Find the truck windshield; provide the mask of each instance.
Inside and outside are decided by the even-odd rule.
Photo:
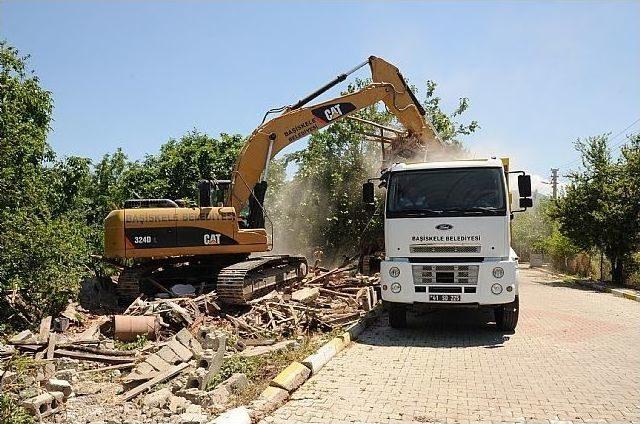
[[[392,173],[388,184],[387,207],[387,217],[392,218],[425,216],[467,216],[488,215],[493,216],[506,214],[506,199],[503,176],[501,168],[446,168],[410,171],[403,171]]]

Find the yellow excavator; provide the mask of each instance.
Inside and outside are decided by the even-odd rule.
[[[240,152],[230,180],[199,181],[199,206],[189,207],[179,200],[163,199],[136,199],[126,201],[123,209],[111,211],[104,221],[104,259],[126,265],[119,277],[117,291],[122,300],[131,301],[142,292],[166,289],[176,282],[186,282],[204,289],[214,287],[222,301],[232,304],[243,304],[280,286],[300,280],[307,274],[306,257],[294,255],[259,255],[271,249],[265,225],[264,200],[270,160],[286,146],[336,121],[381,101],[405,128],[401,131],[395,130],[396,138],[383,137],[393,152],[408,148],[426,150],[440,147],[441,143],[425,112],[397,68],[381,58],[370,56],[368,60],[336,78],[296,103],[267,112],[262,124],[249,136]],[[359,90],[318,104],[307,106],[310,102],[367,64],[371,67],[372,82]],[[269,113],[281,114],[267,121]]]

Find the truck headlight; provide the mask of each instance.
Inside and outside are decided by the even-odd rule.
[[[498,279],[503,277],[504,275],[504,269],[500,267],[495,267],[492,272],[493,276]]]
[[[393,283],[390,288],[393,293],[399,293],[401,290],[401,285],[398,283]]]
[[[501,285],[497,283],[496,283],[491,286],[491,292],[495,295],[499,295],[501,292],[502,294],[503,289]]]
[[[397,278],[400,274],[400,269],[397,267],[391,267],[389,270],[389,275],[394,278]]]

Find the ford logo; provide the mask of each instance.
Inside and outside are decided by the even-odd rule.
[[[453,228],[453,226],[449,224],[440,224],[434,227],[437,229],[443,231],[449,230]]]

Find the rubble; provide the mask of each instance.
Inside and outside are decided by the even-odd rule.
[[[92,315],[76,303],[70,303],[58,317],[46,316],[41,320],[37,334],[26,330],[9,338],[6,345],[0,345],[0,383],[38,419],[55,414],[65,402],[73,405],[69,416],[82,422],[100,422],[108,411],[117,407],[120,415],[110,417],[106,422],[137,422],[210,423],[210,414],[222,412],[231,404],[233,399],[251,384],[246,374],[235,373],[219,384],[212,384],[227,359],[232,357],[255,358],[297,348],[306,337],[333,331],[354,324],[378,302],[377,290],[378,278],[350,274],[350,268],[324,269],[317,267],[300,283],[273,291],[242,306],[219,304],[215,292],[195,296],[190,284],[176,284],[153,298],[141,295],[118,315]],[[349,342],[336,337],[314,354],[291,364],[270,382],[270,386],[249,405],[249,409],[235,408],[217,418],[215,423],[250,422],[278,406],[301,384]],[[4,363],[19,354],[35,358],[33,374],[22,376]],[[82,406],[93,401],[92,407]]]
[[[147,408],[161,408],[165,406],[170,400],[173,395],[170,388],[166,387],[157,391],[147,394],[144,398],[142,404]]]
[[[48,391],[53,392],[62,392],[65,400],[73,395],[73,389],[71,385],[68,381],[60,379],[55,379],[51,378],[46,382],[45,387]]]
[[[358,276],[352,277],[343,275],[351,269],[345,268],[338,268],[319,275],[310,275],[300,284],[302,288],[290,294],[275,292],[249,302],[251,309],[239,316],[224,315],[234,327],[238,335],[244,339],[277,338],[282,335],[292,335],[306,333],[314,329],[329,331],[354,323],[378,301],[373,287],[379,282],[377,277]]]
[[[58,411],[62,404],[64,399],[64,396],[62,392],[49,392],[37,396],[27,400],[22,403],[22,406],[29,411],[36,417],[40,419],[44,418]]]
[[[302,303],[306,305],[312,304],[320,295],[320,290],[316,287],[312,288],[304,288],[296,291],[292,293],[291,299],[298,302]]]

